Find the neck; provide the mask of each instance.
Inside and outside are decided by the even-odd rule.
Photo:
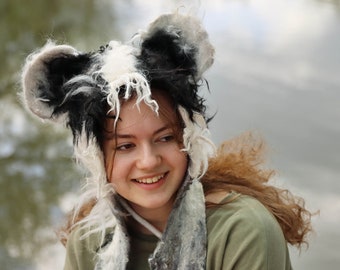
[[[168,203],[168,206],[164,206],[160,208],[148,209],[132,204],[131,209],[140,217],[132,216],[128,219],[128,223],[131,228],[136,231],[146,234],[154,234],[160,238],[166,227],[168,219],[173,207],[173,203],[172,201]],[[155,232],[151,230],[143,223],[143,220],[152,225],[158,232]],[[144,220],[139,219],[141,218]]]
[[[163,224],[158,225],[149,223],[156,228],[152,230],[147,228],[148,227],[144,225],[135,219],[131,217],[130,216],[127,220],[127,225],[129,229],[130,230],[147,235],[154,235],[161,239],[164,228],[163,230],[161,229],[162,225]]]
[[[163,209],[155,209],[147,211],[144,210],[140,211],[134,208],[137,213],[144,219],[146,220],[151,224],[157,229],[162,232],[164,231],[167,224],[167,221],[171,211],[171,209],[167,211],[166,211]]]

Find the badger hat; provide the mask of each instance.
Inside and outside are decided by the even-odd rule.
[[[64,124],[72,130],[75,156],[91,172],[84,184],[84,189],[78,207],[90,198],[95,198],[96,204],[88,217],[80,222],[91,228],[91,233],[100,232],[105,239],[105,228],[116,225],[116,232],[111,244],[106,249],[107,253],[118,242],[121,247],[115,258],[105,259],[106,252],[102,251],[102,264],[107,266],[110,259],[115,269],[124,269],[126,262],[119,258],[121,252],[128,250],[128,241],[117,230],[125,231],[119,212],[126,211],[135,216],[124,200],[117,199],[114,189],[107,179],[105,170],[103,153],[99,144],[101,139],[105,116],[112,110],[118,117],[122,101],[135,96],[137,105],[143,101],[158,113],[158,104],[152,97],[152,89],[161,88],[171,96],[184,123],[183,138],[183,151],[187,152],[189,158],[188,173],[178,197],[177,204],[180,205],[191,196],[193,201],[187,204],[195,203],[188,190],[192,190],[192,194],[200,193],[200,211],[204,211],[204,201],[201,185],[196,181],[207,169],[209,157],[214,153],[214,146],[209,137],[205,101],[199,94],[199,88],[203,80],[203,74],[213,63],[214,49],[208,39],[208,35],[197,18],[177,13],[162,15],[152,22],[146,30],[138,33],[128,42],[111,41],[97,51],[81,52],[69,45],[58,45],[51,41],[27,58],[22,74],[23,101],[27,109],[40,118]],[[143,220],[141,222],[163,240],[165,236],[156,231]],[[165,253],[160,246],[157,251]],[[202,214],[197,222],[202,223]],[[197,241],[194,234],[191,241]]]

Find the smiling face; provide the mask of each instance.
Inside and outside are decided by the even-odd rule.
[[[150,213],[157,210],[169,214],[173,206],[177,190],[181,185],[186,172],[188,162],[186,153],[180,150],[182,147],[178,140],[179,121],[176,113],[169,102],[164,95],[156,91],[154,98],[160,107],[159,116],[148,106],[142,102],[139,110],[135,103],[136,99],[131,99],[122,105],[116,130],[113,135],[104,140],[103,146],[106,168],[108,179],[112,184],[117,193],[126,199],[138,214],[145,216],[145,213]],[[112,131],[114,119],[107,119],[107,129]]]

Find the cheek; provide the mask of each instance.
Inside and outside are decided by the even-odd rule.
[[[189,161],[187,153],[182,151],[177,151],[175,155],[174,153],[171,158],[172,160],[173,166],[174,166],[179,169],[180,172],[184,175],[187,169],[188,163]]]
[[[133,165],[132,159],[127,157],[123,158],[118,155],[112,155],[111,159],[107,161],[106,170],[108,181],[112,183],[113,184],[117,185],[121,182],[128,178],[129,174],[129,173],[132,169]]]

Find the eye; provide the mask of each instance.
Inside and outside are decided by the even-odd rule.
[[[116,146],[116,151],[126,151],[134,147],[134,144],[130,143],[123,143],[125,144],[120,144]]]
[[[162,142],[166,142],[173,141],[175,138],[173,134],[170,134],[160,137],[159,141]]]

